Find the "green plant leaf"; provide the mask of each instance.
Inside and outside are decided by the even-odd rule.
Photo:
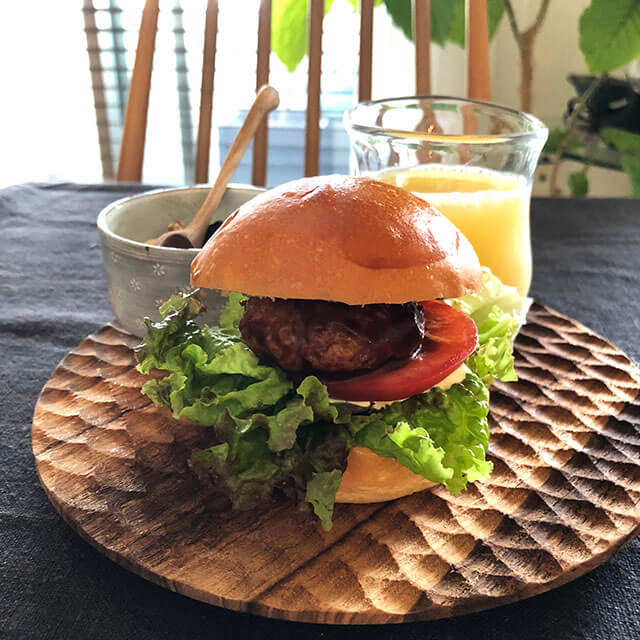
[[[347,1],[351,6],[354,11],[358,11],[360,7],[360,0],[347,0]],[[380,6],[382,4],[383,0],[375,0],[374,3],[374,7]]]
[[[431,28],[431,40],[440,46],[444,46],[449,38],[453,23],[455,8],[454,3],[450,0],[431,0],[430,6]]]
[[[630,179],[633,198],[640,198],[640,156],[625,154],[622,158],[622,167],[628,175]]]
[[[293,73],[307,52],[307,0],[273,0],[272,11],[272,49],[289,71]]]
[[[308,7],[308,0],[273,0],[272,9],[272,34],[271,45],[274,52],[290,72],[294,71],[307,53],[308,43],[307,23]],[[333,0],[324,0],[324,15],[330,10]]]
[[[620,129],[612,128],[603,128],[600,132],[602,138],[606,141],[614,145],[616,149],[622,152],[640,156],[640,135],[638,134]]]
[[[394,25],[401,29],[407,39],[412,41],[413,37],[412,30],[412,13],[411,0],[383,0],[385,6],[391,18]]]
[[[548,138],[544,146],[543,151],[545,153],[554,153],[558,150],[559,145],[565,134],[564,130],[560,128],[554,128],[549,131]]]
[[[450,40],[464,48],[466,39],[465,0],[452,0],[451,3],[453,7],[453,16],[451,30],[449,37]],[[488,19],[489,39],[492,40],[496,33],[504,14],[504,4],[503,0],[488,0]]]
[[[583,197],[587,195],[589,190],[589,182],[586,174],[586,170],[584,170],[573,172],[568,176],[568,183],[572,196]]]
[[[566,134],[566,130],[558,127],[550,130],[548,138],[543,150],[544,153],[556,153],[562,140]],[[565,147],[565,152],[575,152],[580,146],[580,138],[574,134],[569,134]]]
[[[453,15],[451,30],[449,35],[449,39],[463,48],[465,44],[465,0],[453,0],[452,5],[454,10]]]
[[[594,73],[603,73],[616,69],[629,62],[640,55],[640,0],[592,0],[591,4],[582,14],[579,21],[580,46],[590,71]]]
[[[431,37],[434,43],[444,46],[449,39],[463,47],[465,42],[465,0],[431,0]],[[412,9],[411,0],[383,0],[387,10],[396,26],[401,29],[407,39],[413,40],[412,27]],[[488,0],[488,10],[489,36],[491,40],[496,32],[504,13],[504,7],[503,0]]]

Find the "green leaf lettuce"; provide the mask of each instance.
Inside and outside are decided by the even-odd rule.
[[[488,391],[485,382],[495,377],[513,379],[511,345],[523,311],[523,299],[487,272],[484,292],[449,302],[470,314],[479,327],[479,347],[468,362],[471,370],[463,381],[445,391],[437,388],[377,410],[366,410],[329,399],[326,387],[313,375],[294,382],[283,370],[262,363],[242,339],[237,326],[243,312],[243,296],[232,294],[217,327],[199,326],[195,320],[202,307],[198,293],[174,296],[161,308],[162,320],[156,323],[146,319],[147,335],[137,354],[140,372],[166,371],[165,377],[148,380],[141,390],[158,405],[169,407],[176,419],[188,419],[211,428],[213,446],[192,452],[191,466],[229,496],[233,508],[249,510],[278,492],[297,500],[302,507],[313,510],[325,529],[330,528],[336,494],[352,446],[365,446],[383,457],[390,457],[423,477],[446,486],[453,494],[463,490],[468,482],[487,478],[492,468],[485,456],[488,444]]]
[[[416,473],[434,482],[444,484],[454,495],[466,488],[467,481],[487,479],[493,466],[485,458],[489,435],[487,419],[489,404],[489,396],[487,388],[479,377],[472,373],[467,375],[463,382],[452,386],[446,391],[435,388],[401,402],[393,403],[384,409],[365,416],[353,416],[352,421],[356,444],[366,446],[379,455],[393,458]]]
[[[513,343],[520,327],[524,322],[531,300],[520,295],[516,288],[504,285],[489,269],[483,268],[484,287],[480,292],[449,300],[450,304],[469,315],[477,325],[478,333],[478,347],[466,362],[467,366],[489,386],[496,378],[503,381],[516,381],[517,377],[514,368]]]

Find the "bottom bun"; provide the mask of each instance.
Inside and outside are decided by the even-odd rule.
[[[432,487],[436,484],[412,472],[394,459],[380,456],[365,447],[354,447],[349,453],[346,469],[337,493],[336,502],[347,503],[371,503],[387,501],[402,497]]]

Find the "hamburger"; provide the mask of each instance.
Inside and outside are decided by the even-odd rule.
[[[441,484],[454,494],[489,476],[492,466],[487,460],[489,387],[495,378],[515,381],[512,348],[527,302],[481,266],[469,242],[453,224],[423,200],[395,186],[362,177],[326,176],[298,180],[261,194],[232,213],[190,265],[194,293],[173,295],[160,309],[162,321],[146,320],[147,334],[138,354],[140,372],[164,371],[146,382],[141,391],[157,404],[170,407],[174,417],[209,426],[210,442],[191,453],[191,467],[227,496],[232,508],[249,509],[280,494],[315,512],[325,529],[330,528],[335,502],[367,503],[391,500]],[[203,307],[202,290],[217,289],[230,297],[216,327],[198,325],[197,317]]]

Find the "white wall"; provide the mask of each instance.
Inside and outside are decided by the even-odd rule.
[[[551,0],[547,14],[534,46],[534,69],[533,112],[551,126],[559,126],[561,114],[565,111],[567,101],[574,95],[573,89],[567,80],[569,73],[588,73],[578,42],[578,19],[583,10],[591,3],[587,0]],[[493,96],[496,101],[519,108],[519,56],[515,40],[505,15],[492,44],[491,57],[491,79]],[[517,0],[514,4],[519,27],[522,31],[532,24],[541,0]]]

